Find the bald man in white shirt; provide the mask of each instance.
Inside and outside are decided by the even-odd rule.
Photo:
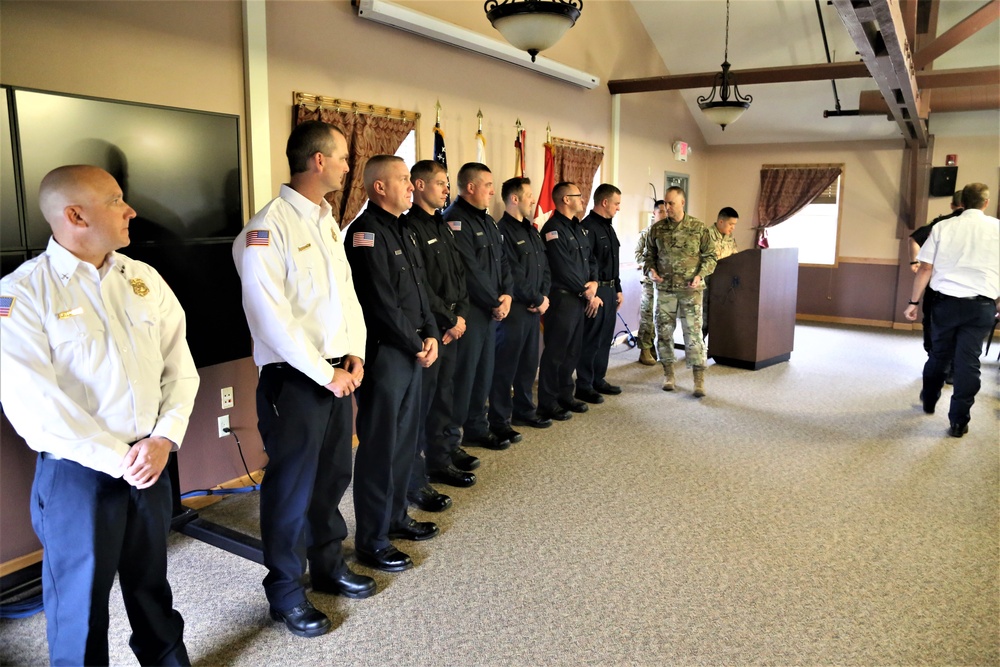
[[[185,339],[185,316],[175,296],[152,267],[114,252],[129,244],[129,222],[136,216],[113,177],[95,166],[77,165],[56,168],[41,181],[40,207],[53,232],[45,252],[0,280],[0,401],[14,428],[39,455],[31,497],[32,524],[44,548],[42,578],[51,664],[108,664],[109,595],[117,573],[132,632],[129,644],[141,664],[190,665],[183,641],[183,619],[174,609],[166,573],[166,547],[173,497],[169,476],[163,474],[170,452],[181,446],[200,381]]]

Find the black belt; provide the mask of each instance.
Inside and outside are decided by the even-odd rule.
[[[293,369],[295,368],[286,362],[279,362],[266,364],[264,367],[271,367],[277,370],[289,369]],[[326,362],[335,367],[339,366],[343,359],[343,357],[337,357],[333,358],[328,358],[324,359]]]
[[[615,287],[616,283],[613,279],[608,281],[597,281],[598,287]]]
[[[986,296],[980,295],[965,297],[958,297],[938,292],[938,295],[942,298],[961,300],[974,300],[995,303],[995,299]]]
[[[552,288],[552,291],[557,292],[579,298],[582,298],[582,294],[573,292],[569,290],[561,288]]]

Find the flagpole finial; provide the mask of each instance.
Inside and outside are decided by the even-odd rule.
[[[522,128],[522,124],[519,118],[516,119],[515,127],[519,132]]]
[[[483,115],[481,109],[477,111],[478,127],[478,133],[482,134],[482,125]]]
[[[440,125],[441,117],[441,110],[442,108],[439,100],[437,100],[435,105],[436,111],[436,124]]]
[[[546,143],[551,143],[551,125],[547,123],[546,132]]]

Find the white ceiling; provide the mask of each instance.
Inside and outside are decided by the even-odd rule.
[[[823,118],[823,111],[836,108],[831,82],[813,82],[749,85],[739,90],[754,97],[751,107],[737,122],[723,130],[708,122],[698,108],[696,98],[711,89],[680,91],[709,145],[883,139],[902,137],[897,125],[883,116]],[[730,14],[729,59],[733,70],[826,62],[815,0],[732,0]],[[630,0],[671,75],[721,70],[725,46],[726,1],[722,0]],[[996,22],[934,61],[934,69],[987,66],[1000,66],[1000,22]],[[996,111],[931,114],[930,129],[933,134],[1000,135],[1000,111]],[[861,60],[834,7],[820,0],[832,60],[839,62]],[[987,0],[940,0],[938,35],[983,5]],[[857,109],[859,92],[877,88],[871,79],[852,79],[836,81],[842,110]]]

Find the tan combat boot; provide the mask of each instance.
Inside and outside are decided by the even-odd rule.
[[[706,396],[704,385],[705,367],[693,367],[694,385],[694,389],[693,396],[700,398]]]
[[[638,360],[640,364],[648,366],[652,366],[656,364],[656,360],[650,348],[642,348]]]
[[[674,369],[672,364],[664,364],[664,368],[665,376],[661,388],[665,391],[673,391],[675,387],[675,382]]]

